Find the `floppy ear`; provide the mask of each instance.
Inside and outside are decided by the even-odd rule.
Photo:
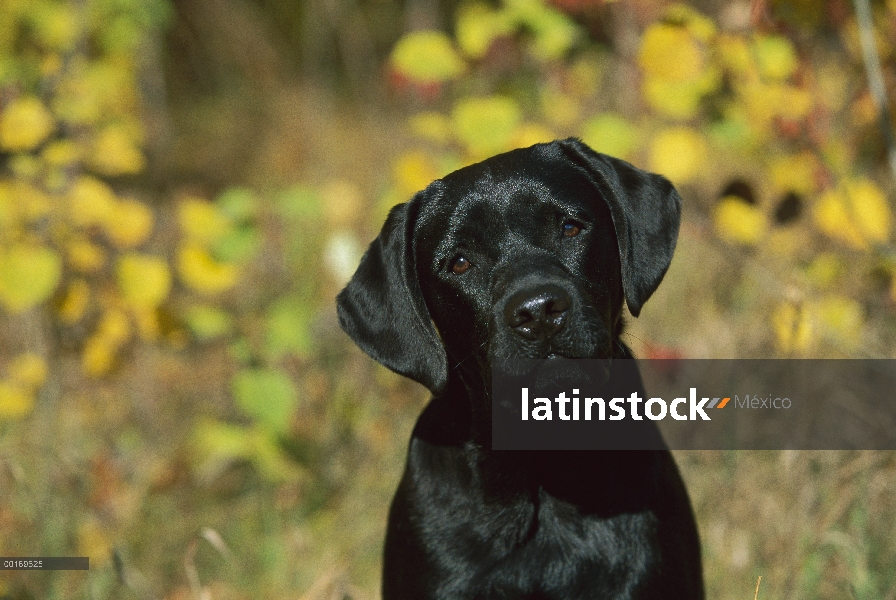
[[[680,224],[681,198],[670,182],[662,176],[642,171],[625,161],[596,152],[574,137],[557,143],[568,159],[584,169],[594,185],[609,205],[619,247],[624,295],[630,312],[637,318],[643,305],[658,287],[671,261],[676,244]]]
[[[413,200],[392,209],[379,235],[370,245],[353,277],[337,297],[337,311],[341,327],[363,351],[390,369],[423,384],[436,394],[443,389],[447,381],[447,356],[427,310],[416,274],[412,232],[418,206],[419,193]]]

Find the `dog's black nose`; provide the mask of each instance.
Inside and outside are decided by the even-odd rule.
[[[564,326],[567,311],[570,307],[571,301],[567,292],[561,286],[550,284],[545,284],[537,287],[523,290],[512,295],[507,302],[503,311],[505,323],[517,334],[528,339],[540,339],[549,340]]]

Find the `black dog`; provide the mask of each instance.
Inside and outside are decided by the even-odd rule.
[[[505,358],[630,358],[621,341],[623,298],[634,317],[658,286],[671,260],[679,228],[680,198],[668,180],[592,150],[575,138],[508,152],[454,172],[392,210],[378,238],[371,244],[351,282],[337,298],[342,329],[368,354],[392,370],[426,385],[434,394],[413,432],[406,470],[391,508],[386,540],[383,591],[384,600],[631,599],[693,600],[703,598],[700,550],[695,522],[683,483],[669,451],[569,452],[502,452],[490,450],[490,369],[494,361]]]

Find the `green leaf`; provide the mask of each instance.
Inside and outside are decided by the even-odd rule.
[[[535,56],[543,60],[554,60],[562,58],[572,47],[578,38],[579,32],[574,22],[564,14],[553,9],[546,8],[540,18],[532,24],[535,35],[533,49]]]
[[[266,480],[279,482],[292,480],[301,472],[299,466],[288,458],[287,454],[280,445],[278,439],[268,431],[255,429],[251,436],[252,460],[260,473]]]
[[[220,473],[232,462],[238,460],[247,460],[252,462],[262,476],[271,481],[289,481],[302,473],[300,467],[291,461],[280,446],[276,434],[264,428],[239,426],[205,418],[195,425],[193,433],[193,449],[200,473],[209,478],[213,478]]]
[[[228,263],[241,263],[250,260],[258,251],[262,243],[261,236],[256,227],[249,225],[245,225],[232,228],[226,233],[213,245],[213,256],[220,261]]]
[[[634,125],[618,114],[612,113],[605,113],[591,119],[584,124],[582,132],[582,140],[595,150],[612,156],[624,158],[630,155],[637,145],[638,133]]]
[[[193,439],[195,450],[201,460],[206,461],[228,461],[238,458],[248,458],[251,454],[251,442],[244,427],[225,423],[210,419],[200,421],[194,426]]]
[[[392,52],[391,61],[395,69],[407,78],[420,83],[441,83],[454,78],[461,74],[465,68],[464,62],[455,50],[449,37],[441,31],[417,31],[408,34],[399,40]]]
[[[187,309],[184,316],[187,324],[193,333],[199,338],[203,340],[209,340],[218,337],[227,333],[231,330],[233,322],[232,317],[226,312],[213,306],[205,305],[195,305]]]
[[[243,222],[247,221],[254,215],[257,205],[256,199],[252,191],[246,188],[233,187],[227,189],[218,196],[216,203],[222,212],[230,217],[234,222]]]
[[[293,353],[300,356],[307,355],[311,349],[310,323],[313,313],[306,302],[290,299],[277,302],[269,310],[265,318],[266,342],[266,349],[270,360],[278,360],[288,353]]]
[[[0,251],[0,301],[10,312],[19,312],[41,303],[53,293],[59,282],[62,270],[62,262],[57,253],[50,249],[42,246],[17,245],[5,251]]]
[[[302,185],[297,185],[282,192],[279,196],[276,204],[278,209],[278,213],[284,218],[292,220],[307,220],[320,218],[322,212],[322,208],[320,196],[317,191],[309,187]]]
[[[522,118],[522,111],[516,102],[507,96],[495,96],[462,99],[456,104],[452,113],[452,123],[456,137],[466,146],[471,154],[476,157],[483,157],[507,150],[513,135]]]
[[[259,368],[240,371],[234,377],[232,384],[232,392],[240,408],[266,428],[277,433],[284,433],[288,428],[290,419],[297,403],[297,392],[293,383],[285,373],[273,369]]]

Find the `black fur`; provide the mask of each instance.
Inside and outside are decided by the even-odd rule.
[[[392,210],[382,231],[366,253],[354,277],[338,298],[339,323],[360,348],[384,365],[427,386],[434,394],[413,432],[406,470],[391,508],[385,550],[383,593],[384,600],[615,599],[697,600],[703,598],[699,540],[690,504],[680,475],[668,451],[592,452],[500,452],[490,450],[490,364],[501,358],[631,358],[621,340],[623,299],[635,317],[659,284],[671,260],[679,227],[680,198],[668,180],[592,150],[578,140],[569,139],[508,152],[452,173]]]

